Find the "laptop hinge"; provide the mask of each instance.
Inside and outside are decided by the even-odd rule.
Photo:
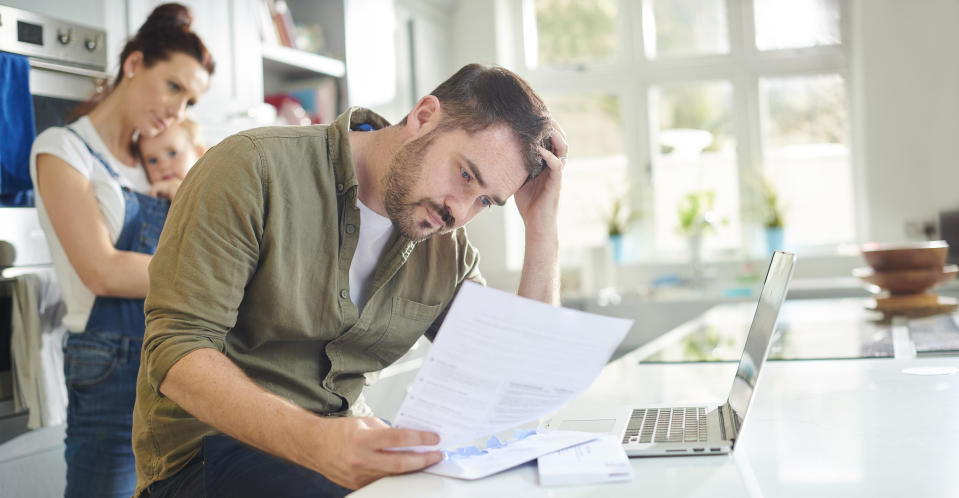
[[[722,405],[719,411],[721,426],[722,436],[724,440],[729,440],[734,442],[738,437],[738,424],[736,424],[736,417],[734,412],[728,402]]]

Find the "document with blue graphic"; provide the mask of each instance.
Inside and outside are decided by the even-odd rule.
[[[632,320],[608,317],[550,305],[468,282],[462,285],[415,380],[394,421],[396,427],[437,432],[442,439],[437,446],[406,448],[418,451],[455,448],[536,420],[555,412],[585,390],[598,375],[630,328]]]

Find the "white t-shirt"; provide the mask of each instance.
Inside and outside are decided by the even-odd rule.
[[[369,208],[357,198],[357,205],[360,210],[360,228],[357,246],[349,271],[349,282],[351,298],[356,307],[361,311],[370,297],[373,273],[385,246],[394,230],[390,219],[380,215]]]
[[[125,204],[120,184],[109,173],[99,160],[90,154],[83,142],[67,129],[57,127],[47,129],[39,135],[33,143],[30,161],[30,173],[35,189],[35,200],[40,223],[45,233],[58,280],[68,310],[63,322],[70,332],[80,332],[84,330],[95,298],[94,294],[84,285],[69,261],[52,227],[37,185],[36,158],[39,154],[51,154],[61,159],[74,168],[89,180],[98,203],[111,240],[115,243],[121,231],[125,210]],[[112,156],[88,118],[84,116],[70,126],[89,144],[91,148],[102,156],[119,175],[122,185],[141,193],[149,192],[150,184],[144,168],[139,165],[132,167],[125,165]]]

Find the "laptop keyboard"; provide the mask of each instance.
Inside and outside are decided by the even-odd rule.
[[[623,444],[633,443],[670,442],[705,442],[707,438],[706,411],[704,407],[637,409],[633,410],[624,435]]]

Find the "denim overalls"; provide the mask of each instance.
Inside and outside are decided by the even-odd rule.
[[[130,497],[134,492],[136,481],[134,459],[132,449],[132,417],[145,321],[143,299],[115,298],[96,296],[84,333],[68,333],[64,351],[64,370],[69,396],[65,449],[67,468],[66,497]],[[122,187],[125,204],[124,222],[115,249],[153,255],[169,208],[169,202],[138,193]],[[119,174],[72,129],[67,128],[78,137],[115,180],[120,181]]]

